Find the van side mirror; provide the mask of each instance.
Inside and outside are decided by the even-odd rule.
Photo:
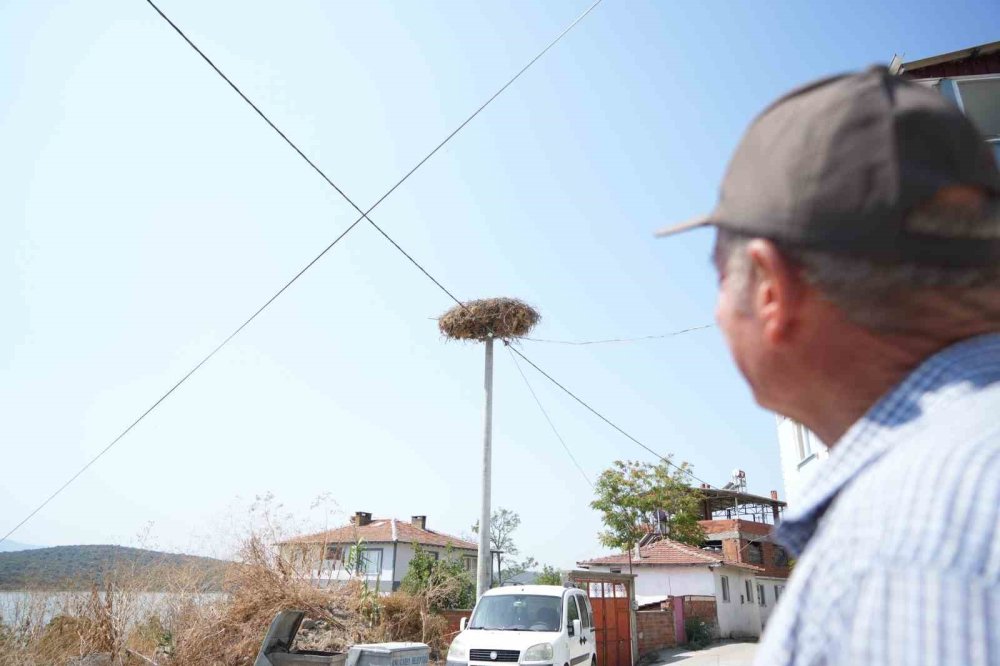
[[[468,619],[467,617],[463,617],[460,619],[459,628],[460,626],[460,631],[464,631],[467,627]]]
[[[580,619],[573,619],[571,630],[569,635],[571,636],[578,635],[582,636],[582,624]]]

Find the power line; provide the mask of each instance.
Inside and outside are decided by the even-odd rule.
[[[544,407],[537,396],[522,368],[508,345],[507,348],[511,356],[513,362],[528,389],[553,432],[562,445],[567,454],[590,486],[593,487],[593,483],[581,466],[556,428]]]
[[[360,217],[339,235],[234,331],[218,345],[144,412],[103,449],[15,526],[0,539],[1,544],[40,511],[96,462],[102,457],[189,378],[258,316],[275,300],[342,239],[357,226],[361,219]]]
[[[603,0],[597,0],[591,5],[455,129],[448,135],[367,210],[363,210],[340,188],[281,130],[260,109],[152,0],[145,0],[184,40],[289,146],[391,244],[428,278],[456,303],[463,307],[465,306],[457,297],[434,277],[390,236],[368,216],[376,208],[429,159],[435,154],[565,36]]]
[[[628,338],[619,338],[577,341],[571,340],[546,339],[542,338],[525,337],[520,339],[534,342],[558,344],[582,346],[611,343],[627,343],[675,337],[686,333],[713,328],[716,324],[708,324],[700,326],[692,327],[668,333]]]
[[[693,479],[709,487],[713,487],[688,469],[674,463],[666,457],[661,455],[613,422],[575,394],[526,356],[520,350],[507,343],[508,348],[524,360],[543,376],[592,413],[628,439],[668,465],[688,475]]]
[[[216,347],[103,449],[0,539],[1,544],[46,506],[111,449],[240,332],[363,220],[368,222],[430,280],[460,306],[465,307],[454,295],[368,216],[377,207],[482,111],[596,7],[603,0],[597,0],[474,112],[380,197],[368,210],[364,211],[339,187],[279,128],[266,115],[152,0],[146,1],[184,40],[323,180],[343,197],[361,215],[233,332]]]

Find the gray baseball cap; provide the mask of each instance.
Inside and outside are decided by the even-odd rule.
[[[656,232],[661,237],[707,224],[800,247],[848,253],[886,261],[901,261],[944,266],[980,266],[1000,263],[1000,215],[976,228],[957,222],[954,229],[916,229],[908,214],[948,186],[973,186],[987,193],[994,205],[1000,195],[1000,174],[989,144],[961,111],[931,88],[890,74],[886,67],[877,66],[861,72],[823,79],[792,91],[770,106],[750,125],[730,161],[715,209],[708,215]]]

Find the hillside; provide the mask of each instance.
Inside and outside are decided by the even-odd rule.
[[[21,551],[39,548],[42,546],[31,545],[9,540],[0,542],[0,552]]]
[[[81,545],[43,548],[24,551],[0,553],[0,590],[51,589],[66,590],[89,589],[95,584],[101,585],[109,573],[117,570],[134,572],[147,581],[143,585],[146,589],[155,590],[161,587],[155,582],[159,571],[184,569],[185,574],[196,577],[202,589],[208,590],[220,588],[227,563],[221,560],[111,545]]]

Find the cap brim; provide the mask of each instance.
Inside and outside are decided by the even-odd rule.
[[[712,221],[709,215],[703,215],[688,220],[679,224],[662,228],[653,233],[657,237],[664,237],[673,235],[693,229],[713,225]]]

